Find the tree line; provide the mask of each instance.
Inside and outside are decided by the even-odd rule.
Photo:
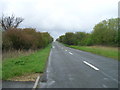
[[[64,33],[66,34],[61,36],[56,40],[65,44],[72,45],[79,45],[83,46],[84,44],[84,46],[97,45],[104,45],[115,46],[119,46],[120,44],[119,45],[120,41],[119,43],[120,39],[119,34],[120,34],[119,25],[120,27],[119,21],[120,19],[118,18],[111,18],[113,19],[104,20],[94,26],[93,31],[90,33],[82,32],[78,32],[72,33],[74,32],[70,32]]]
[[[32,50],[40,49],[45,47],[50,43],[54,40],[53,39],[48,32],[38,32],[36,29],[32,28],[17,28],[19,24],[23,21],[23,19],[19,17],[19,18],[17,17],[16,19],[14,16],[11,16],[7,17],[2,17],[0,21],[1,25],[3,29],[2,34],[2,47],[3,51],[6,50],[4,51],[13,50],[25,50],[34,49]]]

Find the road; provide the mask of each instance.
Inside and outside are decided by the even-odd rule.
[[[5,88],[3,89],[8,88],[9,89],[10,88],[33,88],[33,86],[35,82],[31,81],[2,81],[2,88]],[[13,89],[11,89],[11,90],[12,90]]]
[[[110,58],[108,58],[94,54],[87,52],[66,47],[61,44],[57,42],[53,42],[53,43],[49,58],[46,73],[47,82],[41,82],[39,83],[39,87],[44,88],[118,88],[118,61]]]

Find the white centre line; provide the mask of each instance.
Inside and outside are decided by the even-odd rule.
[[[83,62],[92,68],[98,71],[99,69],[91,64],[85,61],[83,61]]]
[[[72,56],[74,54],[70,52],[69,52]]]

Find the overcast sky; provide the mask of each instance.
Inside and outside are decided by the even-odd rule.
[[[10,15],[13,14],[18,17],[23,17],[24,19],[23,23],[21,23],[20,27],[24,28],[26,27],[30,27],[35,28],[40,31],[46,31],[50,33],[54,38],[56,38],[66,32],[73,32],[80,31],[91,32],[93,29],[94,25],[105,19],[115,18],[118,17],[118,1],[120,0],[0,0],[0,13],[2,16],[2,13],[6,15]]]

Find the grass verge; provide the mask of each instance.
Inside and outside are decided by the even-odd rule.
[[[51,45],[49,45],[49,46],[36,52],[31,54],[27,56],[21,56],[17,58],[11,58],[7,59],[2,62],[2,79],[4,80],[8,80],[6,79],[12,78],[16,76],[19,76],[27,74],[40,73],[42,73],[43,72],[45,68],[46,62],[48,58],[51,47]]]
[[[68,46],[67,44],[67,46],[72,48],[81,50],[89,52],[100,55],[105,56],[111,58],[119,60],[118,59],[118,48],[112,47],[98,46],[72,46],[74,45]]]
[[[2,61],[0,57],[0,80],[2,80]]]

